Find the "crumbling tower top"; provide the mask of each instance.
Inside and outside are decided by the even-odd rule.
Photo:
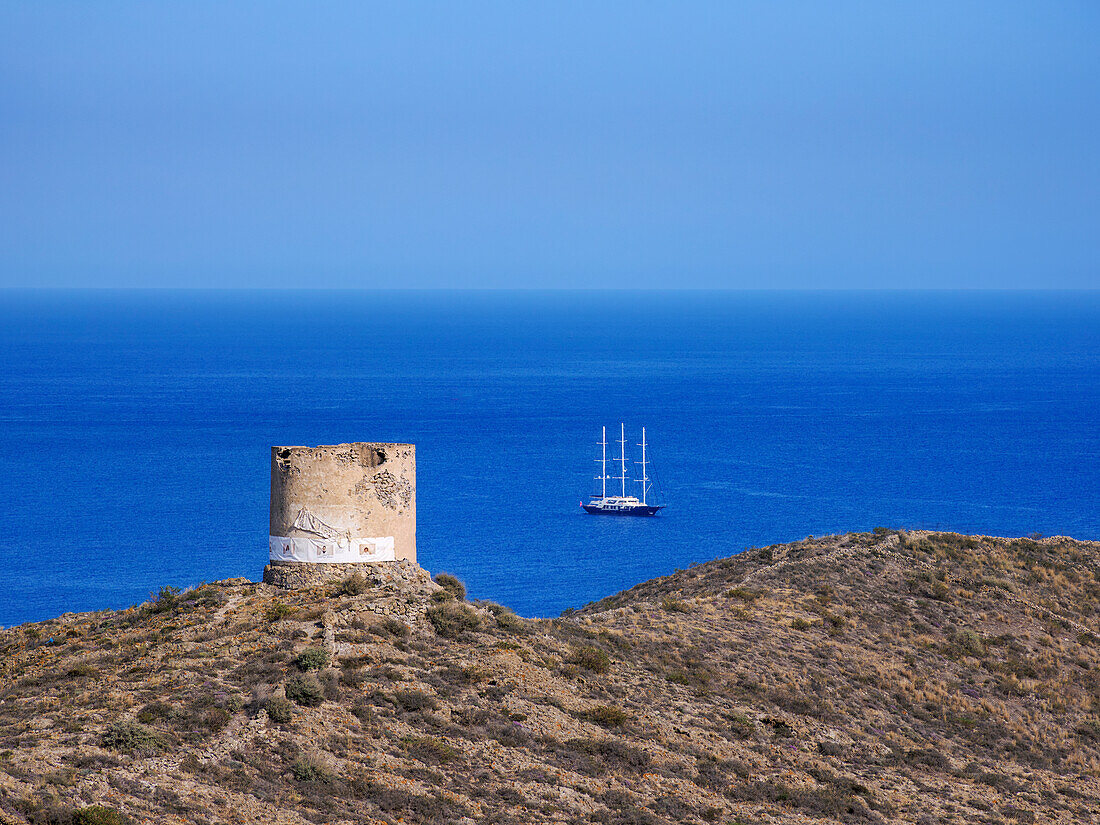
[[[416,562],[416,503],[415,446],[411,444],[381,443],[349,443],[314,447],[292,446],[272,446],[269,551],[272,562],[339,563],[387,562],[405,559]]]

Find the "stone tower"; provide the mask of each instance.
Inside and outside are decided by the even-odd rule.
[[[272,563],[368,563],[404,560],[416,562],[416,499],[415,446],[410,444],[378,443],[353,443],[318,447],[272,446],[271,470],[269,553]]]

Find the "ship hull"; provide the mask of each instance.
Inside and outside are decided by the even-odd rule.
[[[588,513],[602,515],[627,516],[654,516],[664,505],[605,506],[590,504],[581,504],[581,507]]]

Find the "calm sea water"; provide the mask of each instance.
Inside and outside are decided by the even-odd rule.
[[[525,615],[553,615],[664,572],[766,543],[885,525],[1013,535],[1037,532],[1100,539],[1100,293],[614,293],[0,292],[0,469],[5,539],[0,571],[0,624],[8,625],[71,611],[131,605],[163,584],[185,585],[232,576],[259,578],[267,553],[269,446],[366,440],[416,442],[418,457],[418,549],[423,566],[464,578],[472,596],[506,603]],[[577,505],[592,489],[600,426],[622,421],[635,442],[645,424],[668,508],[653,520],[586,516]]]

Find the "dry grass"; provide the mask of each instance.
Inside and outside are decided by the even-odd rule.
[[[150,603],[130,610],[76,616],[0,631],[0,822],[78,822],[93,801],[110,798],[113,812],[137,821],[209,822],[285,818],[295,822],[608,822],[1082,822],[1100,819],[1100,545],[1059,539],[1001,539],[881,530],[750,551],[654,580],[553,621],[523,620],[501,606],[421,597],[428,616],[414,628],[367,612],[368,598],[327,599],[323,592],[280,593],[250,585],[159,592]],[[329,609],[340,613],[336,658],[329,663],[320,625]]]

